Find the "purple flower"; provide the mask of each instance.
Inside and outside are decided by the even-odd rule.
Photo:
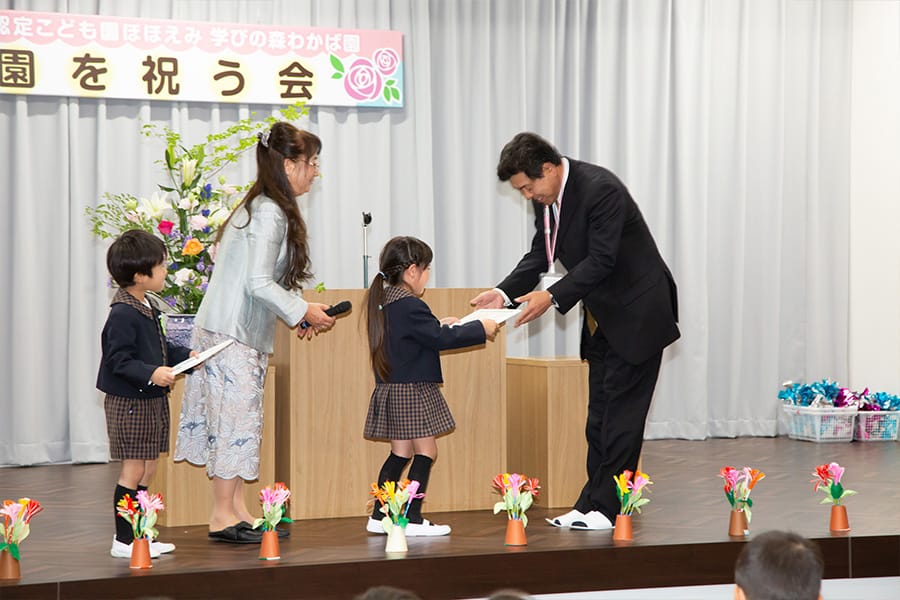
[[[209,200],[212,195],[212,189],[211,184],[207,183],[208,184],[204,185],[200,193],[200,197],[205,200]],[[203,215],[206,216],[208,215]]]

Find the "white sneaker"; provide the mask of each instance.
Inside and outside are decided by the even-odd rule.
[[[579,520],[584,517],[584,514],[577,510],[573,510],[565,514],[552,519],[548,518],[544,519],[552,526],[562,528],[569,528],[573,521]]]
[[[175,550],[176,546],[174,544],[155,541],[150,541],[151,555],[155,549],[158,554],[164,554],[169,553]]]
[[[448,535],[451,531],[450,526],[433,524],[425,518],[421,524],[409,523],[406,527],[406,537],[441,536]]]
[[[570,523],[570,528],[580,530],[610,530],[614,528],[612,522],[602,513],[598,511],[591,511]]]
[[[132,544],[126,544],[117,540],[114,535],[112,546],[110,552],[110,556],[118,558],[131,558],[132,548]],[[150,554],[151,558],[158,558],[160,555],[160,551],[154,548],[152,543],[150,546]]]
[[[375,534],[386,534],[382,525],[382,521],[370,517],[367,519],[366,530],[367,532]]]

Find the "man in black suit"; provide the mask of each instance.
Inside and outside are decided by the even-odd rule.
[[[503,148],[497,168],[498,179],[508,182],[534,205],[536,232],[529,252],[496,288],[481,293],[470,302],[478,308],[499,308],[505,305],[525,304],[515,326],[523,325],[541,316],[552,305],[563,314],[582,301],[584,312],[581,340],[581,356],[589,365],[587,481],[572,511],[549,521],[553,526],[594,530],[611,528],[619,508],[613,477],[627,469],[635,472],[641,451],[645,422],[653,395],[664,348],[678,338],[676,286],[640,212],[623,183],[607,169],[561,156],[549,142],[532,133],[519,133]],[[563,276],[554,274],[553,263],[558,259],[568,272]],[[561,398],[558,408],[565,409]]]

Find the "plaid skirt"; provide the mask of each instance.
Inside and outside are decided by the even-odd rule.
[[[168,398],[165,396],[149,399],[128,398],[107,394],[104,401],[111,459],[155,460],[159,458],[160,453],[169,452],[169,438],[170,420]]]
[[[371,397],[364,430],[364,437],[368,439],[381,440],[406,440],[440,435],[454,429],[456,425],[437,383],[422,382],[418,383],[377,383]]]

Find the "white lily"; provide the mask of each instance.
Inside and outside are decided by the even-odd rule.
[[[165,193],[158,191],[153,193],[149,199],[143,198],[139,199],[138,204],[137,211],[148,218],[157,219],[161,219],[172,206],[170,199],[168,197],[170,193]]]
[[[184,159],[182,162],[182,179],[183,185],[190,185],[193,181],[196,175],[197,160],[193,159]]]

